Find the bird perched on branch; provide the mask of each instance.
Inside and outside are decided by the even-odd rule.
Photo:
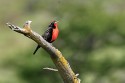
[[[52,21],[54,22],[51,22],[49,26],[48,27],[48,28],[44,33],[42,36],[47,42],[51,43],[55,41],[57,39],[59,32],[57,21]],[[35,54],[40,47],[39,45],[38,45],[35,50],[33,54]]]

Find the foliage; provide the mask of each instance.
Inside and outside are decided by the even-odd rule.
[[[6,28],[5,23],[8,21],[20,26],[27,20],[32,20],[33,22],[31,25],[33,30],[41,34],[43,33],[49,23],[53,20],[59,20],[59,27],[60,31],[59,38],[53,43],[55,47],[59,48],[63,54],[68,60],[72,67],[75,72],[80,74],[79,79],[80,77],[83,83],[124,83],[125,71],[124,72],[125,67],[124,60],[125,54],[124,49],[125,51],[125,27],[124,29],[125,23],[125,13],[124,8],[125,10],[124,1],[122,0],[74,0],[70,1],[64,0],[45,0],[47,1],[39,0],[23,0],[19,1],[15,0],[6,1],[1,0],[0,3],[1,8],[0,9],[1,16],[0,17],[0,26],[1,24],[0,33],[0,41],[1,39],[0,46],[0,83],[61,83],[62,80],[57,72],[53,72],[44,70],[41,68],[48,67],[55,67],[51,60],[49,56],[44,50],[40,49],[34,57],[32,54],[35,48],[36,44],[28,39],[22,36],[12,32]]]

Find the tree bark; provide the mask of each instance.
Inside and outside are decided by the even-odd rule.
[[[52,60],[56,66],[58,70],[58,71],[62,78],[64,82],[65,83],[80,83],[80,79],[75,74],[71,68],[69,64],[60,51],[53,46],[45,40],[44,40],[42,36],[41,36],[37,33],[31,30],[31,27],[30,30],[24,29],[26,28],[21,28],[10,23],[7,23],[7,26],[12,30],[16,32],[20,33],[29,38],[33,40],[39,45],[46,51],[48,52]]]

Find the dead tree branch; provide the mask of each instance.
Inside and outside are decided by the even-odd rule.
[[[63,56],[61,52],[50,44],[51,43],[46,42],[46,40],[44,40],[42,36],[41,36],[37,33],[31,30],[31,27],[30,30],[24,29],[26,28],[21,28],[10,23],[7,23],[7,26],[12,30],[16,32],[20,33],[29,38],[33,40],[38,44],[46,51],[49,53],[51,58],[56,66],[58,70],[58,71],[60,74],[64,82],[65,83],[80,83],[80,79],[76,77],[78,76],[76,75],[75,74],[72,70],[69,64],[65,58]]]

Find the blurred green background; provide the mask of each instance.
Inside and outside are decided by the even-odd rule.
[[[52,44],[56,47],[62,52],[64,56],[69,62],[74,72],[81,74],[78,76],[81,80],[81,83],[125,83],[125,0],[0,0],[0,83],[63,83],[63,82],[58,72],[53,72],[42,69],[45,67],[49,67],[56,68],[49,56],[43,49],[39,49],[39,50],[34,57],[32,54],[35,49],[37,44],[33,41],[21,35],[10,30],[6,25],[7,22],[10,22],[21,27],[22,27],[25,21],[29,20],[33,21],[31,25],[32,29],[40,34],[42,34],[46,29],[49,23],[54,20],[59,20],[59,25],[60,33],[58,39]]]

